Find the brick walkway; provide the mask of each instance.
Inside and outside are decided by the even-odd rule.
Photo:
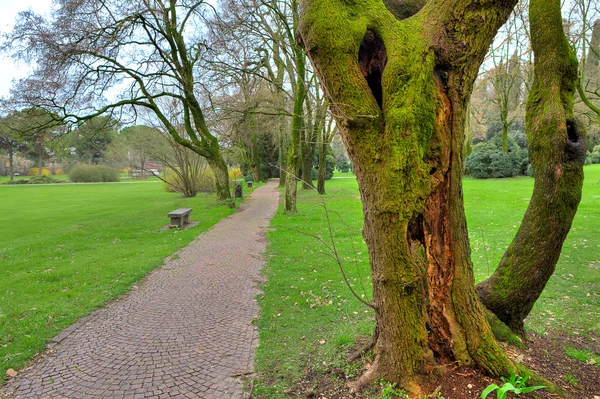
[[[172,261],[149,275],[132,293],[83,319],[56,337],[54,345],[40,361],[0,389],[1,398],[244,398],[243,385],[239,376],[252,371],[254,350],[257,342],[256,330],[251,321],[258,313],[258,306],[253,299],[259,293],[257,286],[265,248],[264,232],[277,207],[279,193],[273,181],[255,191],[243,210],[223,220],[179,252],[179,259]]]

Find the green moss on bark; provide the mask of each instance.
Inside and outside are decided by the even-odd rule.
[[[360,187],[365,219],[364,236],[369,249],[378,331],[375,363],[355,387],[376,376],[398,382],[415,393],[428,367],[437,367],[438,362],[479,366],[494,375],[507,375],[512,370],[512,364],[495,340],[475,291],[461,190],[462,160],[466,106],[479,65],[497,29],[507,17],[515,1],[498,2],[476,1],[431,1],[415,16],[400,22],[378,1],[304,0],[300,28],[304,46],[329,96],[336,119],[353,164]],[[358,61],[361,45],[364,51],[373,51],[373,59],[381,69],[382,50],[387,58],[381,79],[381,99],[367,67]],[[408,248],[417,243],[424,246],[426,259],[422,260]]]
[[[573,102],[577,76],[577,60],[568,43],[563,31],[559,0],[530,0],[530,13],[532,44],[535,56],[534,83],[528,99],[526,120],[530,160],[534,170],[535,179],[534,190],[530,203],[517,233],[493,275],[477,287],[481,300],[493,313],[516,333],[524,335],[524,321],[553,273],[565,239],[569,231],[580,200],[583,181],[583,167],[587,146],[586,135],[573,118]]]

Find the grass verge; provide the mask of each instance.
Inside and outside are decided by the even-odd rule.
[[[285,215],[279,211],[270,225],[274,230],[269,233],[268,262],[264,272],[267,279],[260,297],[261,315],[258,321],[260,342],[256,357],[256,368],[260,378],[254,383],[253,398],[276,398],[304,395],[312,388],[303,382],[315,380],[306,377],[312,373],[326,372],[352,379],[362,372],[363,365],[346,361],[344,355],[371,334],[374,325],[373,312],[351,294],[336,263],[328,255],[329,250],[314,236],[327,240],[329,233],[327,220],[320,198],[312,191],[299,191],[297,215]],[[600,194],[600,164],[585,167],[584,195],[555,273],[526,322],[527,329],[540,333],[550,330],[560,333],[585,335],[597,333],[600,323],[598,300],[600,296],[600,250],[600,209],[597,205]],[[533,190],[533,179],[524,177],[515,179],[465,180],[464,185],[466,208],[476,277],[479,282],[492,272],[517,230]],[[357,184],[354,179],[332,179],[327,182],[327,195],[324,199],[330,212],[332,235],[351,286],[361,298],[370,299],[371,291],[367,250],[361,236],[362,210]]]
[[[133,284],[162,263],[164,258],[192,241],[197,235],[234,211],[224,206],[215,206],[214,196],[201,194],[196,198],[181,199],[178,194],[166,193],[160,184],[84,184],[33,186],[0,186],[3,210],[0,216],[0,269],[2,276],[0,280],[0,384],[8,368],[19,369],[37,353],[44,350],[46,343],[68,325],[114,298],[128,291]],[[159,230],[168,223],[167,212],[180,207],[192,207],[191,221],[198,221],[198,225],[188,230]]]

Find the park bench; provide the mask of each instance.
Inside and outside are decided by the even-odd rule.
[[[170,224],[177,227],[182,228],[185,224],[189,223],[189,215],[193,210],[190,208],[179,208],[169,213],[168,215],[170,219]]]

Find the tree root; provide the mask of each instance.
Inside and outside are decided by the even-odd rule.
[[[347,382],[345,386],[349,389],[350,393],[357,393],[361,391],[365,387],[371,383],[377,376],[378,362],[377,358],[369,369],[364,373],[356,380]]]
[[[505,342],[513,345],[521,349],[525,348],[522,337],[513,331],[492,312],[486,308],[485,309],[486,318],[495,337],[499,341]]]
[[[364,346],[352,353],[350,353],[345,356],[348,361],[355,361],[362,357],[366,353],[372,349],[373,349],[377,341],[379,333],[378,327],[376,326],[375,330],[372,336],[368,342]]]

